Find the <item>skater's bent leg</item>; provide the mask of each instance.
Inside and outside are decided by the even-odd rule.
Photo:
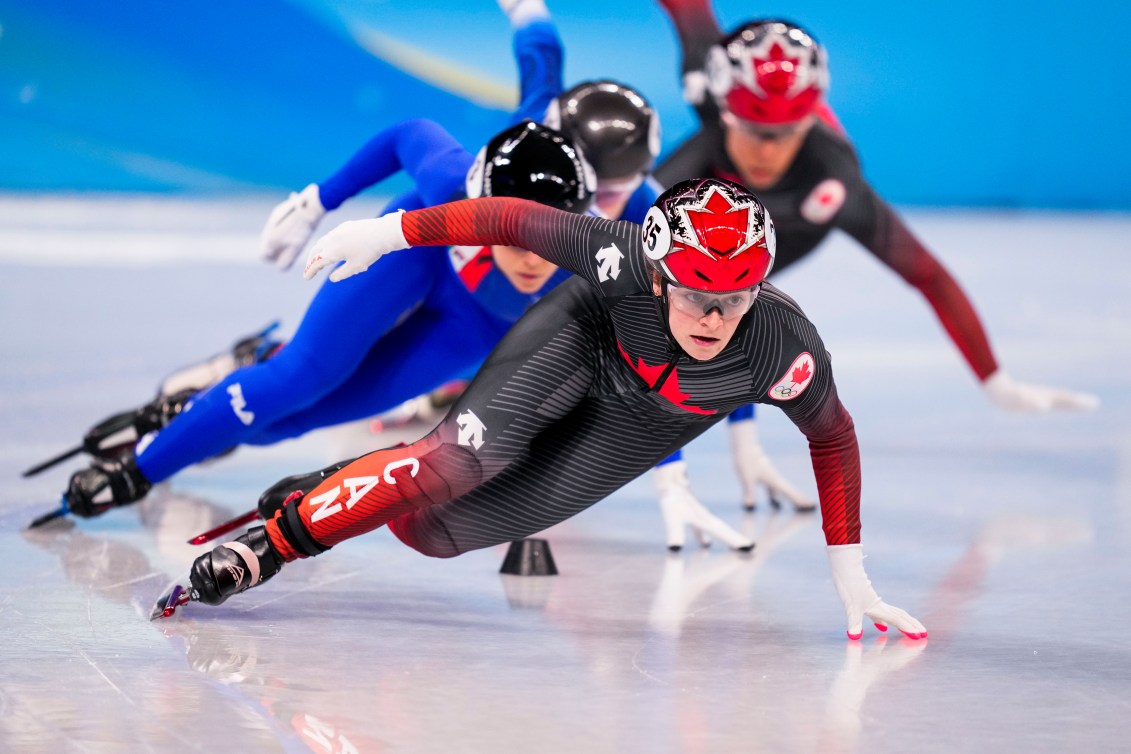
[[[641,405],[615,395],[587,400],[567,417],[548,429],[530,451],[498,474],[456,500],[410,512],[389,523],[389,527],[404,544],[432,557],[451,557],[472,550],[518,540],[544,530],[583,511],[648,470],[666,456],[715,423],[719,419],[669,420],[654,416],[641,421]]]
[[[388,270],[399,285],[388,287],[382,274],[364,275],[341,283],[324,285],[311,303],[296,334],[278,354],[265,362],[233,372],[218,384],[198,396],[188,409],[148,441],[138,445],[137,465],[146,479],[156,484],[184,468],[243,443],[287,414],[311,405],[349,376],[387,329],[416,304],[423,290],[427,290],[432,273],[426,265],[408,266]],[[400,261],[394,254],[388,259]]]
[[[451,302],[464,305],[462,311],[450,311],[433,305],[415,312],[382,338],[347,379],[311,406],[290,413],[248,440],[252,444],[265,444],[301,435],[316,428],[325,427],[380,414],[475,370],[484,360],[505,332],[503,325],[480,311],[469,297],[447,296]]]
[[[532,444],[548,426],[573,422],[572,410],[585,398],[594,376],[597,333],[576,326],[577,304],[583,313],[588,312],[584,301],[554,292],[516,324],[492,353],[476,377],[435,430],[421,440],[406,447],[383,450],[364,456],[343,468],[302,499],[290,501],[276,517],[271,541],[289,539],[294,547],[283,549],[285,558],[312,555],[343,540],[371,530],[412,511],[466,495],[530,453]],[[309,542],[297,541],[307,535]]]
[[[285,560],[315,555],[344,540],[370,531],[405,513],[455,497],[472,488],[482,480],[482,467],[474,454],[465,448],[443,441],[444,432],[439,427],[426,437],[407,446],[379,450],[361,457],[327,478],[307,495],[284,505],[267,524],[267,532],[275,548]]]

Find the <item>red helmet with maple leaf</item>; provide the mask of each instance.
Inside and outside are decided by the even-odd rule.
[[[753,288],[762,282],[772,267],[776,251],[776,236],[772,220],[759,199],[745,187],[733,182],[716,178],[683,180],[661,194],[647,213],[642,229],[642,235],[645,254],[666,279],[681,287],[721,293]]]
[[[775,125],[795,122],[815,112],[829,86],[829,75],[824,48],[804,29],[790,22],[779,20],[760,20],[746,23],[712,47],[707,58],[708,87],[721,108],[746,121]]]

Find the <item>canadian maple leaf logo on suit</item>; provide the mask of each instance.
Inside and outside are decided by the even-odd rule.
[[[795,399],[801,395],[812,381],[814,374],[814,359],[807,351],[797,356],[791,365],[769,390],[768,395],[771,399],[779,401],[787,401]]]
[[[811,375],[810,362],[805,362],[799,367],[793,369],[791,376],[793,383],[797,385],[807,382]]]

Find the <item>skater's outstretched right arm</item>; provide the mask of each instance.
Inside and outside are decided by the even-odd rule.
[[[322,268],[336,266],[329,279],[336,282],[364,271],[386,253],[419,246],[479,245],[506,245],[527,249],[602,288],[606,296],[615,295],[618,288],[637,290],[645,284],[646,275],[640,252],[629,248],[639,244],[640,226],[634,223],[608,220],[559,210],[531,201],[511,198],[483,197],[444,204],[417,211],[343,223],[319,240],[312,250],[303,276],[311,280]],[[591,253],[592,240],[598,236],[605,238],[604,244],[596,255]]]

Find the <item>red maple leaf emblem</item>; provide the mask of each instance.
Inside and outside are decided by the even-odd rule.
[[[687,214],[689,222],[694,230],[700,247],[724,256],[734,253],[746,239],[750,221],[749,214],[751,207],[734,204],[723,192],[713,189],[708,194],[706,201],[701,209],[688,209]]]
[[[809,368],[809,363],[805,362],[799,367],[792,370],[791,377],[793,384],[800,384],[806,381],[811,376],[811,372]]]
[[[754,57],[753,62],[757,80],[763,89],[770,93],[780,95],[788,93],[795,86],[797,64],[801,58],[791,58],[787,56],[784,48],[778,43],[774,41],[764,58]]]
[[[708,415],[716,413],[716,411],[699,407],[685,403],[691,396],[680,389],[678,378],[678,371],[673,369],[668,378],[660,388],[657,393],[677,406],[693,413]],[[663,364],[653,367],[646,364],[642,358],[638,360],[632,358],[618,342],[618,347],[623,357],[637,374],[641,376],[649,387],[654,387],[668,364]]]
[[[642,378],[649,387],[653,387],[656,383],[667,365],[662,363],[654,367],[646,364],[643,359],[635,360],[621,347],[620,350],[622,355],[638,375]]]

